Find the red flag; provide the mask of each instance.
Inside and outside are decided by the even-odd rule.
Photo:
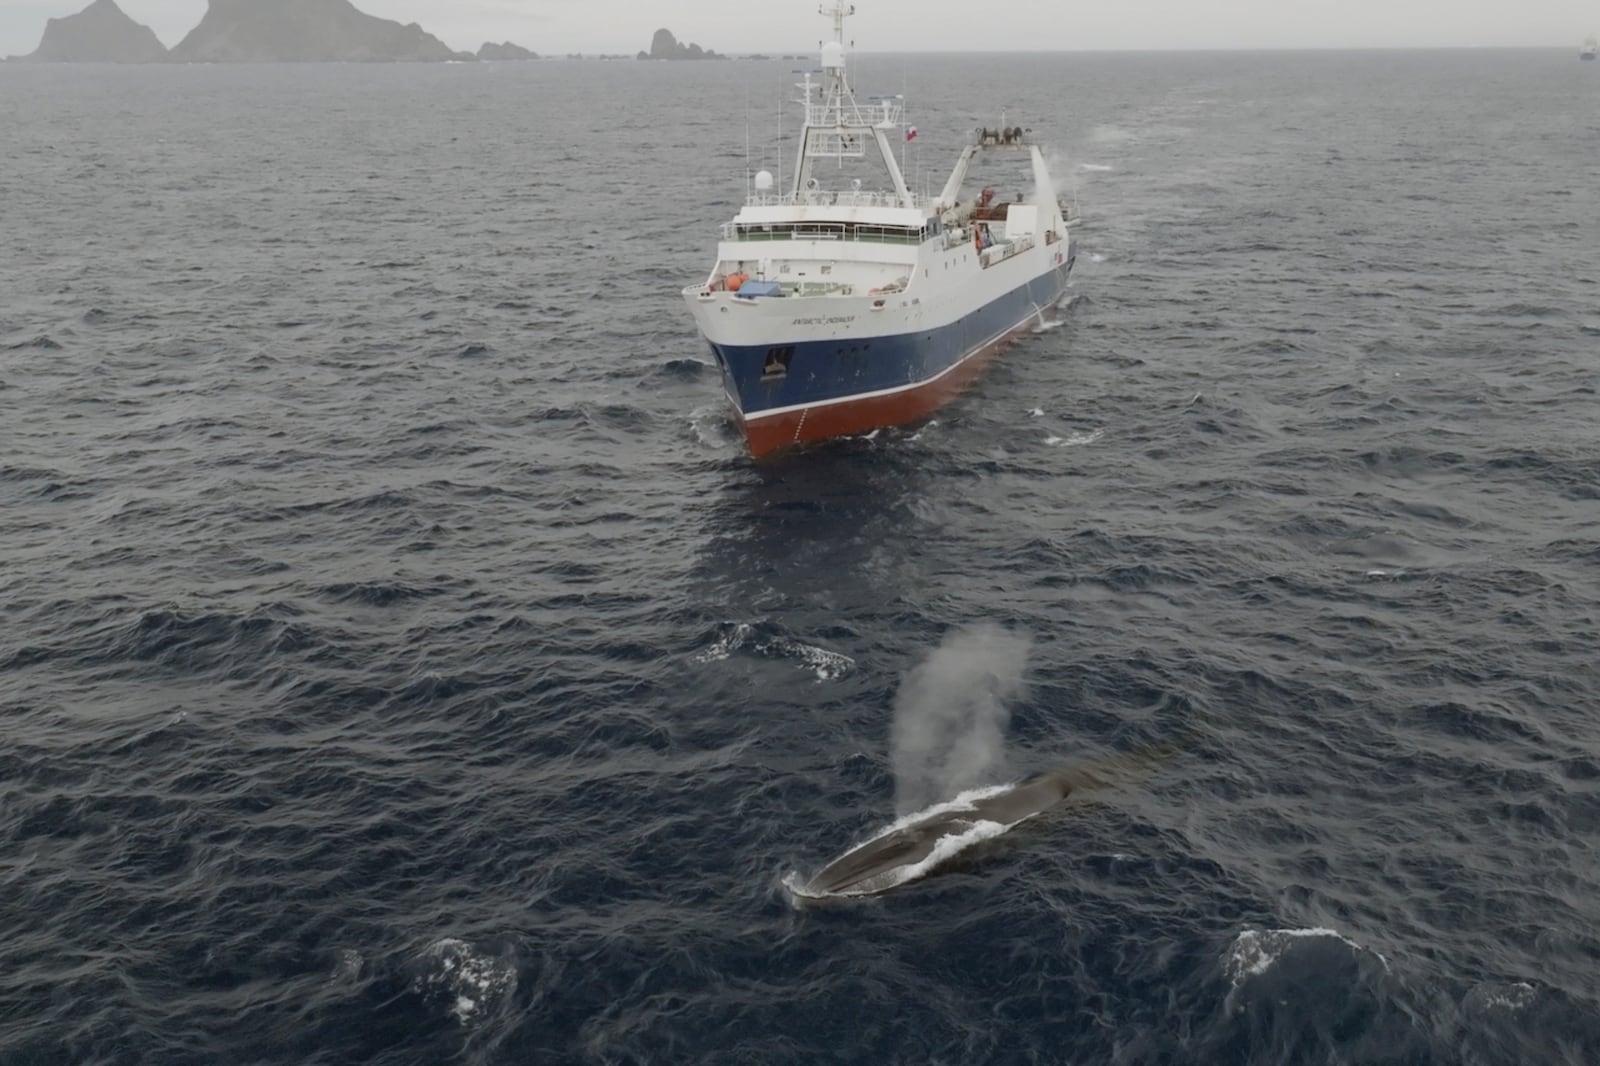
[[[906,141],[910,141],[916,138],[918,134],[916,127],[912,126],[907,129],[905,137]]]

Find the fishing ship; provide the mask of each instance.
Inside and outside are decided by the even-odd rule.
[[[1580,59],[1587,61],[1594,61],[1600,53],[1600,41],[1595,36],[1591,35],[1586,40],[1583,48],[1580,54]]]
[[[791,182],[782,189],[766,169],[750,177],[745,204],[722,229],[715,263],[704,281],[683,289],[684,299],[711,351],[753,456],[763,456],[804,444],[917,422],[951,400],[1008,344],[1024,333],[1047,324],[1049,312],[1063,300],[1075,258],[1070,234],[1077,212],[1060,200],[1044,155],[1025,128],[1000,124],[974,131],[939,193],[909,189],[897,152],[917,136],[897,95],[858,102],[846,72],[845,20],[856,8],[839,0],[818,12],[833,19],[834,37],[821,46],[820,72],[807,72],[799,87],[804,115]],[[990,185],[968,195],[964,187],[992,164],[1027,189],[1006,197]],[[870,164],[886,187],[869,189],[847,172]]]

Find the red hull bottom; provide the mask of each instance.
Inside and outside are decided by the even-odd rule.
[[[874,429],[905,425],[923,419],[953,399],[979,376],[983,369],[1022,334],[1028,332],[1031,325],[1023,323],[968,355],[940,378],[886,395],[834,401],[770,416],[741,420],[751,454],[758,459],[796,446],[865,433]]]

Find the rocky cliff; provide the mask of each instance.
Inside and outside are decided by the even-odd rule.
[[[668,29],[663,28],[655,32],[649,52],[641,51],[636,58],[643,59],[690,60],[697,59],[717,59],[724,58],[713,51],[704,50],[697,44],[691,43],[686,45],[678,41]]]
[[[150,28],[136,22],[124,13],[113,0],[95,0],[85,10],[75,15],[48,20],[40,46],[27,60],[50,62],[90,62],[135,63],[159,62],[168,59],[168,51]]]
[[[538,58],[538,54],[510,42],[498,44],[487,42],[482,46],[477,54],[478,59],[486,61],[500,61],[533,60]]]
[[[198,62],[439,61],[475,59],[470,53],[457,53],[415,24],[406,25],[364,14],[347,0],[211,0],[200,24],[171,51],[174,60]]]

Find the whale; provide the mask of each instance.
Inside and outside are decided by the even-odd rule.
[[[1080,765],[1061,767],[1020,783],[972,790],[901,820],[833,860],[792,892],[801,899],[857,898],[881,895],[933,873],[971,845],[1000,835],[1084,791],[1119,783],[1127,771],[1140,769],[1176,749],[1171,743]]]

